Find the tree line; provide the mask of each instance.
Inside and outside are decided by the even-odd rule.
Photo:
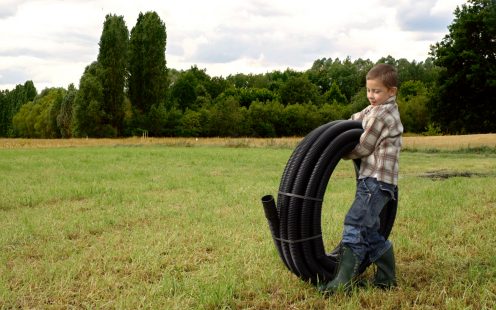
[[[309,70],[299,71],[289,69],[258,74],[236,74],[225,77],[209,76],[204,69],[193,66],[187,70],[177,70],[166,67],[165,51],[167,35],[165,25],[156,12],[140,13],[135,26],[129,32],[122,16],[107,15],[104,22],[97,60],[86,67],[77,88],[72,84],[66,88],[46,88],[38,94],[31,80],[11,90],[0,91],[0,136],[15,137],[49,138],[134,136],[146,133],[151,136],[252,136],[259,137],[302,136],[321,124],[338,119],[345,119],[368,104],[364,86],[366,73],[375,63],[368,59],[316,59]],[[496,93],[496,7],[493,0],[471,0],[454,11],[455,18],[445,38],[431,47],[430,57],[420,62],[397,59],[391,56],[381,58],[376,63],[388,63],[398,67],[400,86],[397,101],[406,132],[432,134],[494,132],[496,115],[492,106]]]

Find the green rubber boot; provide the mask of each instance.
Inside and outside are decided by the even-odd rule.
[[[392,245],[381,257],[374,262],[377,268],[375,275],[374,281],[374,285],[378,287],[388,289],[386,288],[391,288],[397,285],[395,271],[395,259]]]
[[[336,277],[331,281],[325,284],[320,285],[318,288],[322,293],[333,293],[340,289],[347,290],[351,288],[354,279],[357,275],[360,263],[355,255],[349,247],[345,246],[343,248],[343,253],[340,260]]]

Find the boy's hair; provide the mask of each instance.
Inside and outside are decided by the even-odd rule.
[[[394,66],[387,64],[380,63],[376,65],[371,69],[369,71],[366,76],[366,80],[379,79],[386,87],[390,88],[394,87],[398,87],[398,76],[397,71]]]

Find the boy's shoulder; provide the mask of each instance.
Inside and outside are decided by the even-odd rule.
[[[380,116],[385,117],[389,115],[396,114],[400,115],[399,114],[399,109],[397,104],[395,100],[393,99],[394,100],[389,100],[384,104],[377,106],[373,109],[373,113],[378,117]]]
[[[396,123],[401,123],[399,110],[397,105],[396,102],[390,102],[390,103],[379,106],[378,106],[374,109],[372,111],[371,117],[378,119],[387,124],[390,126]]]
[[[374,106],[372,105],[368,105],[368,106],[361,110],[362,111],[358,112],[364,116],[366,116],[372,113],[374,109]]]

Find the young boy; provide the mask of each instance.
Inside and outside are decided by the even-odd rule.
[[[397,104],[395,102],[398,84],[397,71],[393,66],[385,64],[378,64],[369,71],[366,77],[367,98],[371,104],[363,110],[351,116],[351,120],[360,120],[364,129],[357,146],[344,159],[355,159],[360,158],[361,162],[355,199],[345,218],[342,243],[343,250],[336,276],[333,280],[319,287],[322,292],[331,293],[341,287],[345,289],[350,288],[361,263],[368,253],[370,259],[377,267],[374,284],[380,287],[391,287],[396,285],[395,270],[395,264],[392,244],[379,234],[380,220],[379,215],[382,209],[391,199],[395,199],[395,193],[398,182],[398,161],[402,141],[401,137],[403,129]]]

